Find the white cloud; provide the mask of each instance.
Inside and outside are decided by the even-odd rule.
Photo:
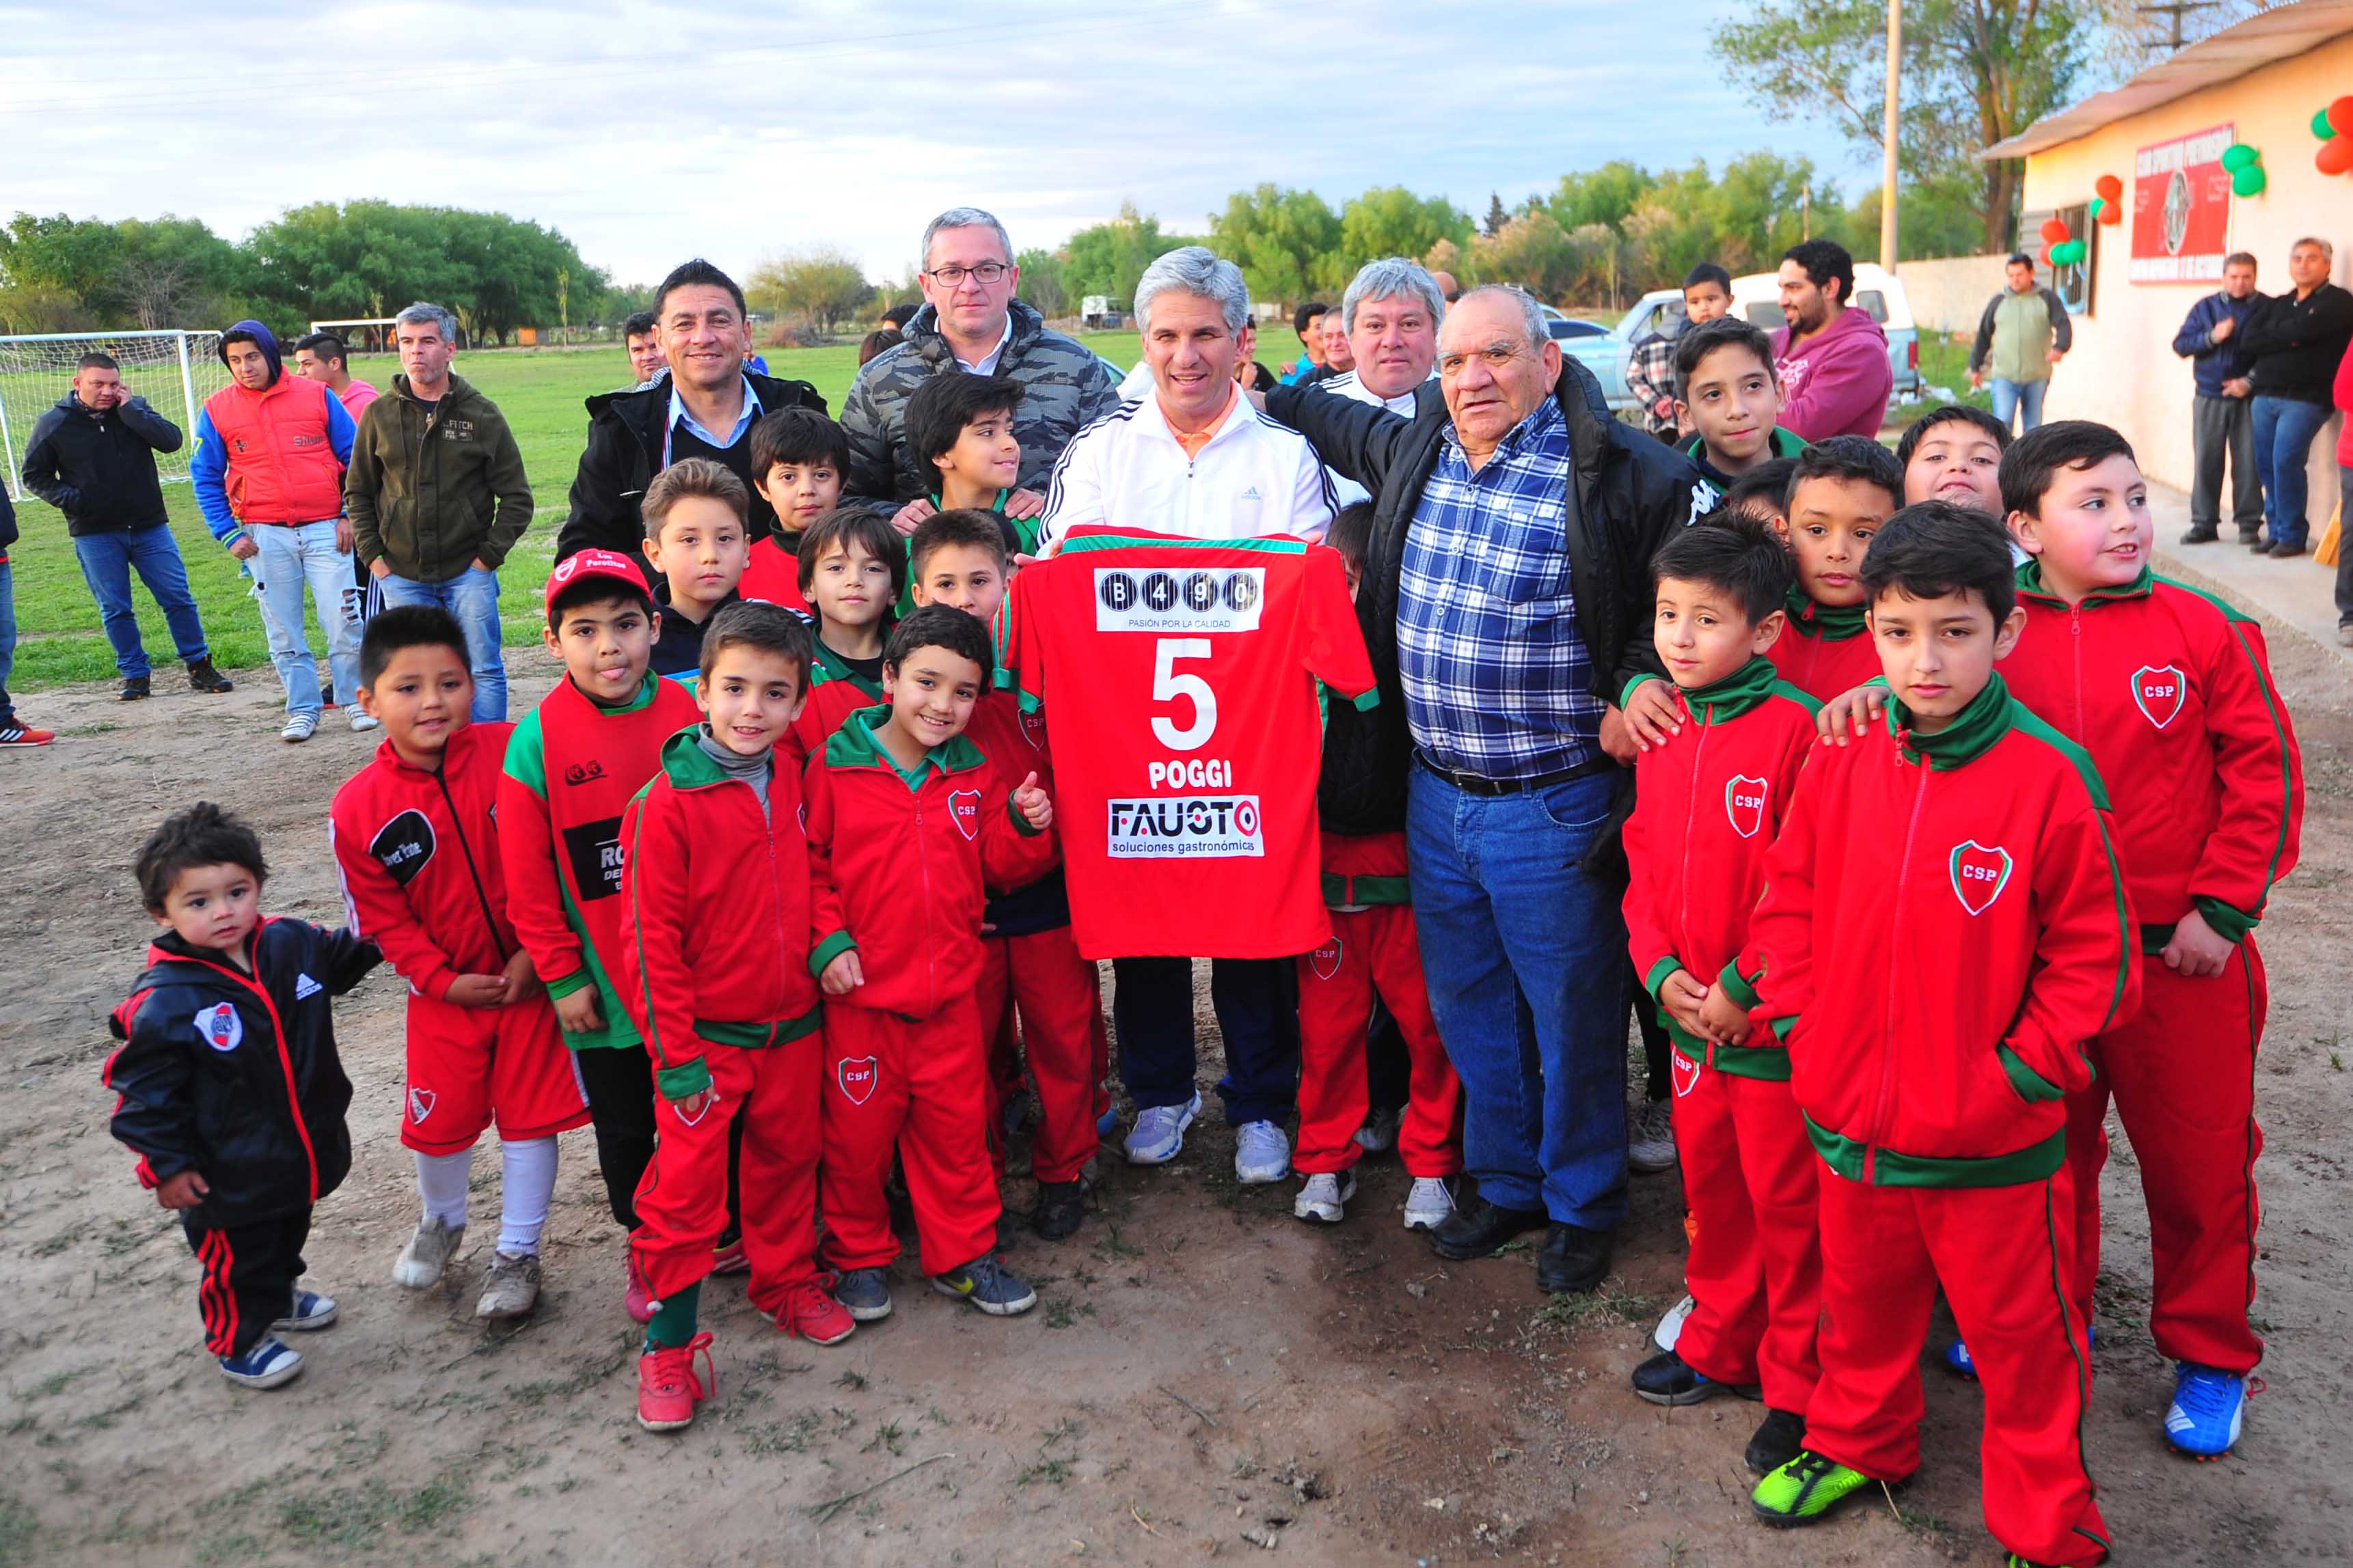
[[[1767,122],[1705,52],[1705,34],[1729,0],[1671,8],[1609,3],[1388,3],[1310,8],[1200,0],[1018,0],[987,10],[889,0],[862,4],[458,5],[422,0],[351,6],[240,0],[203,5],[109,5],[100,34],[80,7],[0,8],[0,132],[16,151],[1,200],[8,208],[114,218],[175,211],[237,237],[290,205],[369,196],[501,210],[559,228],[621,280],[651,279],[690,252],[745,271],[765,253],[821,242],[849,248],[876,277],[900,273],[930,215],[965,202],[995,209],[1022,246],[1050,245],[1133,200],[1173,229],[1197,232],[1229,193],[1262,182],[1316,188],[1335,205],[1370,185],[1399,184],[1483,214],[1491,189],[1511,203],[1550,187],[1561,173],[1623,156],[1655,166],[1727,158],[1760,146],[1812,157],[1852,192],[1872,174],[1826,125]]]

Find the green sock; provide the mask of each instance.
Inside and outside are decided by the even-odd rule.
[[[659,1347],[681,1347],[687,1345],[695,1335],[701,1285],[699,1281],[661,1300],[649,1326],[647,1346],[648,1351]]]

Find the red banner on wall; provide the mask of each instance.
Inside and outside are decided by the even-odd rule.
[[[2221,154],[2235,140],[2234,126],[2225,125],[2138,149],[2135,163],[2129,279],[2135,283],[2204,283],[2220,280],[2229,244],[2231,176],[2221,163]]]

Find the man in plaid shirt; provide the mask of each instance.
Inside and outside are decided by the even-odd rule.
[[[1514,289],[1466,291],[1442,322],[1436,360],[1445,405],[1410,416],[1288,387],[1266,395],[1269,414],[1307,434],[1328,466],[1373,491],[1376,513],[1357,606],[1385,701],[1368,714],[1333,712],[1321,808],[1326,832],[1406,830],[1425,973],[1440,1031],[1466,1089],[1465,1162],[1480,1190],[1432,1237],[1443,1257],[1491,1256],[1520,1231],[1549,1227],[1536,1277],[1547,1291],[1592,1289],[1609,1271],[1611,1232],[1626,1209],[1625,1026],[1629,1007],[1617,831],[1630,801],[1632,742],[1612,700],[1635,672],[1651,669],[1650,557],[1667,532],[1688,522],[1714,494],[1687,458],[1614,420],[1592,375],[1561,355],[1535,301]]]

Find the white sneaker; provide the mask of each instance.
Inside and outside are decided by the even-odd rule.
[[[1404,1227],[1409,1230],[1435,1230],[1455,1212],[1453,1194],[1446,1180],[1440,1178],[1415,1178],[1404,1207]]]
[[[1326,1224],[1339,1224],[1345,1217],[1345,1205],[1355,1194],[1356,1184],[1353,1170],[1336,1173],[1322,1173],[1305,1175],[1293,1205],[1294,1217],[1303,1221]]]
[[[1656,1173],[1674,1169],[1677,1163],[1670,1100],[1644,1100],[1628,1110],[1629,1163],[1636,1172]]]
[[[1696,1306],[1694,1298],[1687,1293],[1662,1317],[1653,1332],[1653,1342],[1661,1352],[1672,1352],[1677,1345],[1683,1324]]]
[[[1396,1147],[1401,1111],[1376,1107],[1370,1110],[1365,1122],[1354,1135],[1354,1141],[1368,1153],[1386,1153]]]
[[[350,714],[350,729],[354,732],[365,732],[381,728],[381,721],[354,707]]]
[[[1282,1130],[1271,1121],[1259,1121],[1241,1124],[1238,1129],[1234,1167],[1237,1181],[1242,1184],[1266,1184],[1282,1180],[1290,1172],[1290,1145]]]
[[[1184,1133],[1199,1113],[1202,1100],[1197,1089],[1185,1104],[1141,1109],[1124,1143],[1125,1157],[1131,1164],[1154,1165],[1169,1163],[1182,1151]]]
[[[459,1248],[466,1229],[463,1226],[452,1227],[435,1218],[421,1219],[414,1235],[400,1254],[394,1271],[395,1283],[409,1289],[427,1289],[438,1283]]]
[[[495,1251],[476,1310],[478,1319],[505,1321],[524,1317],[533,1310],[541,1289],[541,1260],[536,1255],[513,1255]]]
[[[319,714],[315,712],[300,712],[290,714],[280,732],[281,739],[290,743],[301,743],[314,736],[319,725]]]

